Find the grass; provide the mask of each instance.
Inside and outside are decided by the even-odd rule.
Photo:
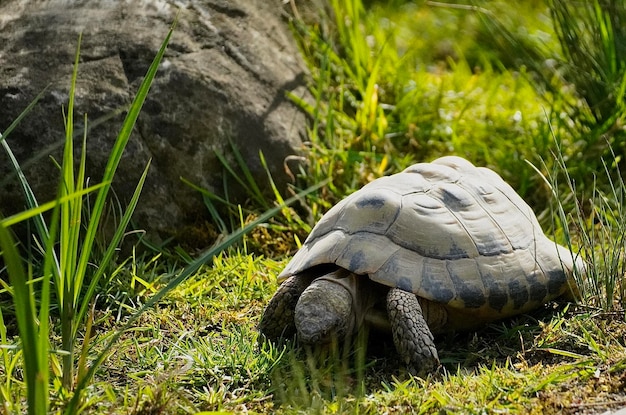
[[[558,110],[561,120],[560,127],[567,131],[586,162],[573,168],[570,174],[582,184],[589,181],[584,178],[603,169],[602,160],[624,160],[625,137],[623,133],[624,95],[626,84],[626,51],[623,46],[626,33],[618,20],[626,14],[626,9],[622,2],[610,0],[575,2],[552,0],[548,2],[552,31],[551,41],[527,42],[528,36],[514,32],[502,22],[496,14],[487,14],[482,17],[492,36],[501,40],[497,48],[504,53],[523,58],[511,65],[516,68],[526,68],[532,72],[532,82],[551,108]]]
[[[368,354],[331,355],[325,360],[300,350],[264,347],[259,350],[255,327],[262,309],[275,287],[274,277],[286,262],[262,258],[232,249],[226,254],[217,256],[211,266],[202,267],[195,275],[180,285],[156,307],[146,312],[136,324],[116,345],[110,358],[104,362],[95,379],[94,388],[109,391],[92,402],[92,413],[128,413],[130,408],[159,413],[234,412],[253,411],[259,413],[378,413],[382,410],[398,413],[436,413],[440,411],[478,413],[503,411],[513,413],[576,413],[584,408],[605,408],[624,399],[623,388],[626,377],[625,329],[621,320],[582,308],[555,312],[551,305],[535,314],[492,325],[478,332],[440,338],[437,343],[444,365],[439,374],[427,379],[414,378],[403,372],[392,353],[393,345],[370,345]],[[100,318],[98,336],[102,335],[116,325],[114,313]]]
[[[6,413],[58,413],[181,414],[204,413],[470,413],[593,413],[626,405],[626,300],[623,287],[625,240],[624,182],[619,171],[621,158],[619,136],[607,136],[607,123],[572,111],[571,103],[583,96],[576,88],[539,89],[534,67],[521,68],[515,59],[508,59],[493,35],[494,26],[522,38],[524,46],[561,45],[564,28],[553,28],[544,2],[520,2],[518,16],[504,16],[509,3],[491,2],[473,6],[393,2],[365,5],[359,0],[330,0],[331,13],[312,24],[293,23],[294,34],[310,71],[311,101],[292,98],[311,116],[306,168],[296,173],[292,199],[286,200],[275,188],[266,194],[244,173],[240,184],[249,190],[251,203],[240,207],[198,188],[216,225],[211,231],[227,238],[200,255],[178,248],[120,258],[92,258],[102,276],[94,280],[81,253],[97,215],[84,215],[81,203],[89,192],[102,192],[110,181],[85,190],[81,167],[74,172],[71,146],[60,163],[63,179],[58,200],[46,204],[34,200],[30,211],[0,221],[4,268],[0,269],[4,297],[0,299],[0,401]],[[590,272],[578,276],[582,300],[575,304],[552,303],[533,313],[490,325],[476,332],[453,334],[436,339],[443,368],[425,379],[412,377],[402,369],[391,343],[380,337],[358,340],[353,348],[332,348],[323,355],[285,345],[259,344],[256,327],[263,308],[276,289],[276,277],[317,219],[337,201],[377,177],[444,154],[457,154],[498,171],[535,209],[543,226],[557,241],[581,251]],[[45,260],[19,257],[9,229],[14,223],[34,218]],[[606,139],[600,153],[588,151],[588,143],[580,140],[581,131]],[[67,295],[56,291],[78,273],[83,284]],[[72,138],[72,103],[68,104],[65,123]],[[63,273],[49,270],[57,263],[68,264]],[[537,49],[535,55],[521,54],[527,63],[545,51]],[[47,298],[60,304],[48,315]],[[78,313],[73,318],[63,313],[64,304]],[[52,222],[43,222],[42,211],[52,211]],[[623,115],[618,111],[608,117],[614,125]],[[605,40],[611,38],[610,27],[604,18]],[[592,2],[600,18],[602,2]],[[234,148],[237,167],[246,171]],[[487,17],[502,16],[495,26]],[[63,303],[62,298],[78,299],[79,303]],[[39,286],[50,289],[33,296]],[[570,7],[555,1],[554,7]]]

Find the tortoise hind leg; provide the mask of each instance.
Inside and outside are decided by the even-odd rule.
[[[294,275],[283,282],[269,302],[265,309],[257,329],[270,341],[277,341],[282,338],[291,338],[296,332],[294,317],[296,304],[300,296],[314,278],[301,275]]]
[[[415,375],[424,376],[439,366],[439,360],[433,336],[427,324],[416,296],[409,292],[396,288],[391,288],[387,295],[387,310],[391,326],[394,343],[399,354],[404,363],[408,365],[410,372]]]

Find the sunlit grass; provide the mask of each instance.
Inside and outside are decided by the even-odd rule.
[[[259,258],[232,249],[217,257],[212,267],[202,267],[193,276],[173,290],[159,305],[143,315],[113,348],[114,352],[97,373],[93,385],[109,392],[92,398],[92,412],[124,413],[130,408],[164,407],[164,413],[206,411],[277,413],[401,413],[412,412],[433,414],[442,411],[473,413],[494,412],[555,414],[574,409],[583,402],[601,407],[619,393],[626,368],[626,354],[623,343],[624,327],[618,320],[604,318],[596,313],[573,310],[555,313],[548,309],[539,313],[540,320],[523,316],[511,322],[497,323],[475,334],[465,334],[439,339],[437,343],[444,366],[440,372],[426,379],[413,378],[402,370],[392,347],[367,353],[341,352],[324,357],[311,355],[299,349],[257,345],[256,326],[261,310],[275,289],[274,275],[286,262]],[[101,330],[115,324],[113,315],[100,322]]]
[[[569,163],[570,175],[577,181],[580,188],[586,185],[595,186],[587,177],[603,170],[602,159],[609,164],[623,160],[626,137],[623,130],[625,108],[624,101],[626,86],[626,51],[623,46],[626,35],[622,22],[626,16],[626,6],[619,0],[573,2],[565,0],[548,0],[544,7],[550,17],[550,30],[543,42],[527,42],[528,35],[526,31],[516,31],[503,22],[503,15],[495,13],[479,13],[484,24],[494,38],[501,40],[496,45],[503,54],[519,57],[512,68],[525,69],[530,74],[529,78],[550,109],[558,115],[551,120],[555,129],[562,129],[568,136],[568,144],[561,147],[564,154],[573,156],[577,161]],[[598,182],[606,192],[608,183]]]
[[[571,132],[579,126],[565,110],[569,95],[555,96],[552,107],[533,86],[531,72],[508,70],[514,62],[502,62],[497,48],[475,40],[486,38],[475,10],[411,3],[386,9],[379,5],[364,7],[360,0],[331,0],[334,13],[309,26],[294,21],[294,31],[309,67],[311,100],[293,98],[310,116],[309,140],[302,156],[308,164],[294,174],[293,193],[314,184],[320,188],[290,200],[293,207],[278,206],[286,199],[276,188],[262,191],[233,147],[236,165],[229,166],[225,156],[219,157],[229,175],[239,177],[251,200],[243,207],[222,198],[198,188],[215,223],[214,233],[226,237],[204,253],[187,252],[180,248],[119,258],[103,276],[75,327],[77,333],[91,333],[91,338],[79,335],[75,345],[89,344],[72,362],[87,369],[81,402],[76,398],[66,412],[106,413],[137,414],[218,412],[295,413],[530,413],[597,412],[623,403],[626,366],[624,311],[624,184],[617,168],[619,156],[606,160],[606,170],[585,177],[585,156]],[[298,247],[316,220],[336,202],[373,179],[444,154],[456,154],[496,170],[529,201],[555,239],[581,252],[590,272],[578,275],[583,296],[580,304],[551,304],[531,315],[496,323],[474,333],[453,334],[436,339],[443,367],[426,380],[409,376],[381,335],[351,348],[336,347],[321,356],[288,343],[279,345],[259,344],[256,326],[264,306],[277,288],[276,277],[289,259],[282,256]],[[0,400],[6,413],[26,412],[24,357],[15,324],[0,313]],[[62,356],[53,346],[50,361],[49,401],[40,404],[62,409],[73,397],[62,385]],[[85,178],[67,171],[66,196],[44,207],[49,210],[62,202],[71,207],[62,229],[94,217],[78,216],[74,199],[93,189],[80,190]],[[38,280],[35,268],[12,257],[10,274]],[[510,20],[532,22],[542,4],[532,4]],[[527,30],[533,36],[540,36],[547,23],[543,19]],[[26,287],[2,281],[6,293]],[[53,323],[51,345],[62,344]],[[443,39],[459,40],[452,49],[438,42]],[[75,245],[76,234],[68,234],[68,245]],[[5,218],[7,227],[21,218]],[[497,10],[510,4],[492,2]],[[226,247],[242,239],[237,249]],[[6,237],[3,248],[13,244]]]
[[[623,283],[626,272],[626,212],[624,205],[626,194],[626,186],[618,166],[602,161],[604,171],[597,172],[586,186],[579,187],[568,171],[568,165],[561,153],[556,153],[557,163],[552,171],[548,171],[547,177],[554,196],[553,200],[555,215],[559,222],[558,232],[563,242],[584,259],[585,268],[575,270],[575,276],[581,295],[582,303],[607,313],[614,313],[626,322],[626,288]]]

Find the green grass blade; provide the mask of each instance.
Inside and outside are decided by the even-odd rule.
[[[285,218],[288,222],[290,224],[296,223],[298,227],[305,230],[308,233],[311,229],[310,225],[303,221],[296,213],[291,211],[285,204],[284,200],[277,187],[273,179],[265,158],[262,152],[260,150],[259,154],[260,160],[263,167],[266,172],[269,182],[277,202],[279,205],[283,205],[282,213]]]
[[[279,205],[280,204],[285,204],[282,196],[278,190],[276,186],[270,171],[267,165],[266,160],[262,151],[259,151],[259,156],[261,163],[263,167],[266,172],[270,186]],[[291,222],[291,216],[288,209],[285,208],[282,213],[286,216],[287,220]]]
[[[42,159],[48,159],[50,155],[65,144],[65,140],[63,139],[55,142],[47,146],[38,149],[37,153],[29,157],[28,160],[24,160],[20,162],[21,170],[26,170],[30,167],[42,161]],[[110,112],[91,121],[89,125],[88,133],[96,127],[102,125],[127,111],[128,107],[126,106],[122,106]],[[10,181],[15,174],[15,173],[8,174],[4,177],[0,178],[0,188],[5,187]],[[84,135],[85,131],[77,130],[75,128],[74,139],[80,136]],[[9,128],[5,131],[5,136],[8,135],[9,130],[14,128],[13,125],[18,123],[14,121]],[[25,110],[25,112],[30,109],[31,105]],[[21,119],[22,113],[16,120]],[[40,97],[39,95],[36,99]]]
[[[0,136],[0,141],[4,141],[10,134],[20,123],[28,113],[32,110],[48,89],[47,85],[29,104],[13,121],[4,131]]]
[[[2,308],[0,308],[0,345],[8,345],[7,336],[7,331],[2,312]],[[2,356],[2,362],[4,363],[4,367],[7,368],[11,365],[9,362],[10,358],[5,348],[0,349],[0,353]],[[4,255],[1,251],[0,255]],[[5,375],[10,376],[6,372]]]
[[[239,165],[243,167],[245,180],[232,168],[225,156],[218,152],[214,153],[222,165],[227,171],[245,190],[247,195],[251,197],[261,206],[266,208],[269,207],[262,194],[259,190],[254,180],[250,181],[250,171],[245,169],[245,162],[241,163],[241,156],[236,155],[238,152],[235,146],[231,143],[232,148],[235,153]]]
[[[77,321],[83,321],[88,311],[89,304],[91,303],[100,279],[106,270],[108,265],[112,260],[117,251],[118,247],[124,236],[138,202],[142,190],[150,167],[150,161],[144,170],[132,197],[120,222],[117,227],[115,232],[103,257],[100,261],[97,269],[90,282],[81,302],[80,308],[77,314]]]
[[[75,312],[77,299],[81,292],[83,275],[77,273],[77,264],[81,241],[81,225],[83,206],[83,198],[74,198],[60,205],[59,249],[60,253],[60,277],[56,285],[57,301],[60,311],[62,349],[67,353],[62,356],[62,384],[66,389],[71,390],[74,382],[74,360],[75,332],[80,323],[75,317]],[[64,196],[81,190],[83,186],[86,151],[86,127],[83,141],[78,178],[74,171],[74,112],[76,85],[78,74],[80,51],[82,35],[79,35],[76,49],[69,93],[69,98],[65,123],[65,141],[61,171],[60,195]],[[107,186],[102,186],[100,192]]]
[[[48,409],[48,371],[47,360],[40,361],[39,342],[47,341],[47,337],[43,340],[39,335],[35,310],[35,299],[31,294],[28,275],[25,270],[9,229],[0,222],[0,245],[13,290],[13,295],[24,360],[24,368],[27,391],[28,413],[33,415],[46,414]]]
[[[1,345],[0,351],[1,361],[5,370],[0,377],[0,405],[9,411],[12,405],[11,393],[7,392],[11,390],[11,378],[13,375],[11,355],[8,348],[9,344],[7,337],[7,330],[2,311],[2,307],[0,307],[0,347]],[[0,256],[4,255],[0,250]]]
[[[1,220],[0,223],[7,227],[9,227],[32,218],[40,217],[41,214],[73,199],[78,198],[95,191],[106,185],[108,183],[100,183],[73,193],[58,198],[54,200],[34,207],[7,217]],[[48,231],[46,225],[46,240],[48,237]]]
[[[584,359],[586,356],[573,352],[565,350],[553,348],[542,348],[544,349],[539,349],[537,350],[542,350],[547,352],[553,354],[570,358],[580,360]]]
[[[187,179],[180,177],[181,181],[192,189],[197,191],[202,194],[202,196],[207,198],[218,202],[226,206],[235,209],[236,205],[226,199],[221,197],[214,193],[195,184]]]
[[[61,325],[71,324],[72,305],[75,289],[76,259],[80,233],[80,225],[82,198],[68,200],[60,205],[60,214],[61,222],[59,230],[60,256],[60,264],[62,287],[57,287],[58,302],[61,309]],[[75,189],[73,131],[75,94],[82,35],[79,35],[74,61],[69,94],[69,99],[65,121],[65,142],[61,172],[62,177],[60,187],[60,193],[61,197],[74,193]],[[66,335],[63,335],[65,346],[72,347],[67,344],[69,340]]]
[[[28,207],[31,209],[39,207],[39,204],[17,159],[5,139],[11,132],[35,106],[38,101],[42,98],[47,89],[47,86],[43,91],[39,93],[31,103],[20,114],[9,126],[0,137],[0,142],[8,156],[14,171],[17,176]],[[41,211],[33,216],[36,230],[40,240],[44,241],[48,239],[49,235],[48,229]],[[55,262],[58,266],[59,262],[55,252],[53,253]],[[50,209],[49,207],[43,211]],[[10,226],[8,223],[6,226]]]
[[[224,221],[218,211],[213,201],[213,200],[217,201],[226,206],[232,209],[236,207],[231,203],[225,199],[201,187],[182,177],[180,177],[181,181],[188,186],[194,190],[198,191],[202,195],[203,201],[213,220],[217,225],[221,233],[228,233],[228,229]]]
[[[174,29],[172,26],[147,72],[129,109],[110,154],[104,173],[102,182],[106,184],[100,188],[90,215],[86,231],[80,249],[77,244],[73,247],[76,254],[80,251],[76,265],[71,274],[66,274],[74,289],[68,293],[72,297],[67,299],[68,309],[71,308],[72,315],[67,317],[67,326],[63,329],[64,349],[69,352],[69,357],[64,357],[69,370],[73,370],[73,344],[76,338],[78,327],[76,309],[86,310],[86,304],[89,304],[89,298],[85,297],[79,306],[78,303],[87,273],[87,269],[92,255],[92,251],[100,225],[100,221],[104,212],[111,183],[151,85],[156,74]],[[119,238],[114,246],[112,242],[104,256],[110,261],[117,246],[123,235],[126,225],[119,227],[114,238]],[[86,376],[81,381],[72,400],[75,406],[69,413],[73,413],[77,408],[78,403],[87,384],[84,379],[92,376]],[[64,385],[69,388],[73,377],[70,372],[64,370]],[[142,177],[142,183],[138,186],[133,203],[136,205],[141,187],[146,177]],[[91,281],[88,295],[93,296],[97,282]],[[135,206],[127,210],[127,221],[129,221]],[[107,265],[101,262],[98,272],[103,272]],[[82,199],[75,204],[75,209],[82,208]],[[65,219],[62,224],[62,231],[69,224]],[[68,123],[68,130],[73,129]],[[82,177],[83,171],[78,175]],[[84,169],[82,162],[80,167]]]
[[[17,175],[25,197],[27,205],[30,208],[34,207],[38,205],[36,198],[14,154],[8,144],[4,139],[4,137],[0,137],[2,145],[10,160],[13,168]],[[45,222],[41,219],[42,223],[36,222],[36,225],[44,224],[43,225],[45,229]],[[40,231],[40,237],[43,232]]]
[[[101,217],[104,211],[107,197],[110,188],[110,184],[121,159],[124,149],[128,141],[154,78],[156,74],[174,29],[173,26],[168,33],[152,63],[144,79],[139,88],[136,96],[129,108],[128,113],[124,121],[120,132],[114,145],[104,172],[103,181],[107,183],[99,192],[94,205],[86,233],[76,273],[77,277],[82,279],[86,271],[94,242],[95,242]]]
[[[236,159],[237,163],[241,169],[248,184],[254,196],[259,202],[264,209],[268,209],[270,205],[266,200],[257,184],[257,182],[248,167],[241,153],[233,141],[229,138],[231,149]]]

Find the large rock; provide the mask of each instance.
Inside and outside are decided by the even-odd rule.
[[[81,127],[83,113],[87,113],[91,124],[88,136],[88,171],[93,183],[100,177],[124,116],[115,112],[129,104],[177,13],[178,22],[167,52],[121,163],[114,186],[115,193],[123,201],[129,198],[146,163],[152,158],[152,166],[134,219],[138,228],[145,229],[153,240],[163,240],[205,220],[208,215],[199,194],[181,182],[181,177],[217,193],[222,193],[224,170],[215,153],[227,154],[235,166],[230,146],[231,140],[243,155],[250,171],[263,188],[266,176],[259,160],[259,150],[264,153],[274,178],[283,189],[288,179],[283,164],[286,157],[297,152],[304,136],[304,116],[285,96],[288,91],[303,92],[304,68],[284,18],[281,0],[158,0],[131,1],[97,0],[63,1],[2,0],[0,4],[0,130],[4,130],[40,91],[49,85],[44,97],[7,140],[26,170],[26,174],[40,201],[51,200],[55,193],[59,172],[49,157],[61,160],[61,146],[64,135],[62,107],[67,105],[69,86],[79,33],[82,37],[76,99],[76,121]],[[4,151],[0,150],[0,210],[6,215],[23,209],[25,205]],[[228,176],[231,197],[245,197]]]

